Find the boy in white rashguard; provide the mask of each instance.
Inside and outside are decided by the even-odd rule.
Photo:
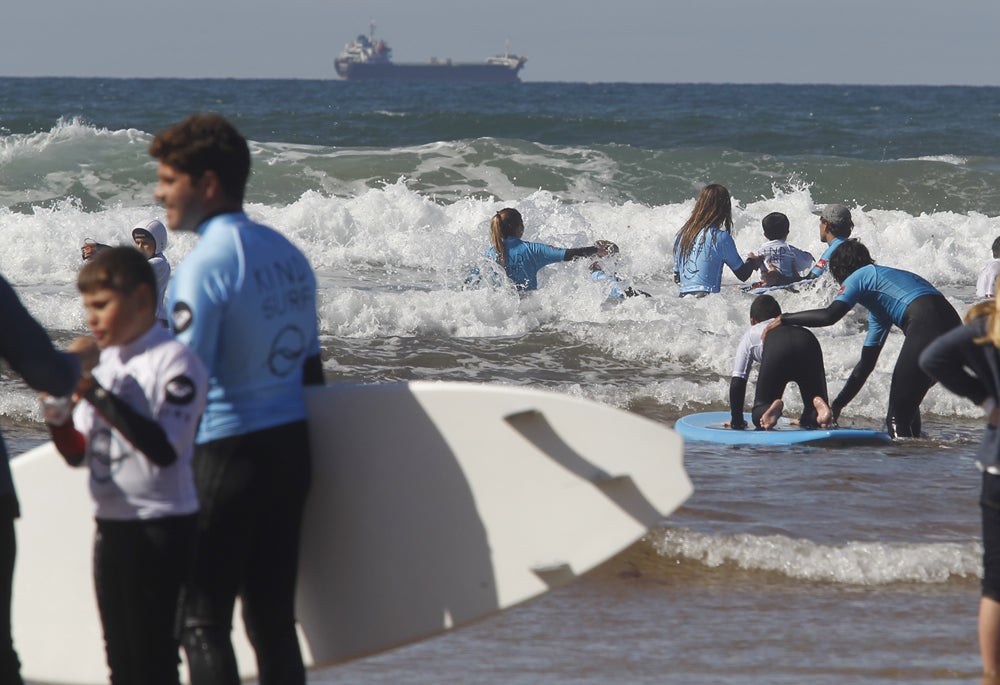
[[[194,439],[206,401],[208,378],[204,365],[191,349],[176,340],[156,319],[156,277],[146,257],[132,247],[115,247],[100,252],[83,266],[77,279],[93,337],[76,339],[70,348],[86,358],[84,377],[72,398],[77,404],[71,416],[48,397],[42,406],[56,447],[71,466],[87,465],[97,527],[94,546],[93,573],[112,682],[178,685],[179,646],[175,631],[180,585],[187,569],[198,505],[191,467]]]
[[[815,260],[811,254],[786,242],[790,230],[788,216],[779,212],[772,212],[763,218],[762,223],[763,232],[768,241],[749,256],[761,258],[760,268],[762,280],[759,285],[772,286],[787,285],[804,279],[801,273],[811,268]]]

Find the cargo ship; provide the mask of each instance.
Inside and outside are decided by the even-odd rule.
[[[484,62],[463,63],[434,59],[426,63],[393,63],[392,50],[382,39],[375,40],[375,25],[372,21],[368,37],[362,34],[346,46],[340,56],[335,59],[335,68],[338,75],[345,80],[382,80],[460,82],[508,82],[519,81],[519,72],[528,58],[508,53],[487,58]]]

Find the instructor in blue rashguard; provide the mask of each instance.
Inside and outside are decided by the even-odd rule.
[[[740,281],[746,281],[760,265],[762,260],[751,254],[746,262],[740,256],[730,232],[733,225],[731,199],[728,189],[718,184],[709,184],[701,190],[692,213],[675,237],[673,252],[674,260],[674,281],[680,285],[680,296],[692,295],[699,297],[709,293],[718,293],[721,289],[721,279],[724,265],[729,267]]]
[[[311,471],[303,385],[323,383],[317,325],[315,276],[305,256],[277,231],[251,221],[241,209],[251,161],[247,142],[225,118],[214,114],[195,114],[159,133],[150,145],[150,154],[159,161],[155,198],[163,204],[170,230],[196,232],[200,240],[177,269],[171,283],[168,308],[176,337],[193,348],[206,364],[210,377],[207,405],[196,442],[193,466],[200,507],[191,572],[184,590],[181,640],[188,659],[192,685],[236,685],[239,681],[230,635],[235,597],[242,599],[244,623],[256,652],[260,685],[302,685],[306,679],[296,634],[294,604],[301,522]]]
[[[840,245],[850,237],[854,226],[850,210],[842,204],[830,204],[825,207],[820,216],[820,225],[819,229],[820,239],[827,247],[808,274],[803,279],[817,278],[823,275],[829,267],[830,260]]]
[[[776,320],[781,323],[815,327],[832,325],[841,319],[858,303],[869,310],[868,332],[860,359],[843,388],[831,405],[835,419],[860,390],[874,368],[892,326],[896,325],[903,331],[905,338],[893,371],[886,420],[887,432],[893,437],[919,437],[921,427],[919,406],[934,381],[917,365],[920,354],[936,337],[961,324],[960,317],[944,296],[922,277],[907,271],[876,265],[867,248],[857,240],[849,240],[840,245],[830,263],[831,274],[842,287],[836,298],[827,308],[783,314]]]

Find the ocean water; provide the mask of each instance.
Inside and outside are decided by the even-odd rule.
[[[727,271],[721,296],[680,300],[672,280],[671,242],[705,183],[724,183],[734,195],[734,238],[744,255],[764,242],[759,220],[773,210],[790,216],[792,244],[820,255],[816,210],[833,201],[851,206],[859,236],[880,263],[918,272],[940,288],[962,314],[973,301],[975,279],[1000,231],[1000,89],[952,87],[758,86],[522,83],[505,86],[346,83],[329,81],[0,79],[0,270],[59,344],[86,330],[74,284],[82,241],[124,242],[134,221],[160,215],[152,198],[156,166],[145,151],[155,131],[195,110],[215,110],[230,116],[252,142],[253,166],[246,210],[287,234],[310,258],[320,278],[320,323],[327,380],[376,381],[438,379],[528,385],[601,401],[670,425],[686,412],[726,409],[734,346],[748,323],[749,299]],[[735,448],[689,443],[684,458],[696,492],[684,506],[627,551],[569,587],[445,636],[309,675],[313,683],[807,683],[978,683],[975,621],[980,563],[977,472],[972,460],[982,422],[977,408],[935,387],[923,404],[927,437],[878,448]],[[613,239],[622,251],[608,266],[653,297],[609,303],[606,285],[591,281],[586,260],[547,267],[536,294],[464,287],[464,277],[488,245],[488,218],[505,205],[523,212],[527,238],[569,247]],[[6,369],[0,375],[0,423],[14,455],[44,440],[33,393]],[[866,330],[861,310],[819,333],[832,393],[838,391],[857,360]],[[880,428],[900,333],[895,332],[866,386],[841,417],[844,424]],[[827,277],[815,287],[778,296],[785,311],[825,306],[837,291]],[[173,234],[165,255],[176,265],[192,247],[192,236]]]

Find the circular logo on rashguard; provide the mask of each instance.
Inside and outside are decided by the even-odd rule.
[[[193,313],[189,306],[183,302],[178,302],[175,305],[171,314],[174,333],[182,333],[190,326],[193,321]]]
[[[186,405],[192,402],[195,398],[196,390],[194,382],[187,376],[181,375],[172,379],[166,384],[165,391],[165,402],[176,405]]]
[[[103,428],[95,431],[90,437],[90,441],[87,448],[87,454],[89,458],[89,467],[91,479],[96,483],[103,484],[110,482],[123,464],[123,457],[112,457],[114,436],[109,428]]]
[[[299,361],[304,353],[304,335],[299,328],[289,325],[282,329],[275,338],[272,343],[268,359],[268,365],[272,373],[283,378],[301,367]]]

